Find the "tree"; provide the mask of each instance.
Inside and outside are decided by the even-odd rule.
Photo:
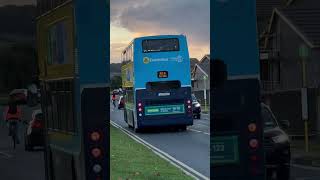
[[[111,79],[111,86],[110,84],[111,88],[112,89],[117,89],[121,87],[122,85],[122,80],[121,76],[113,76]]]

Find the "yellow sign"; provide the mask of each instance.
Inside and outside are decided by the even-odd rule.
[[[148,64],[150,61],[150,59],[148,57],[144,57],[143,60],[144,64]]]

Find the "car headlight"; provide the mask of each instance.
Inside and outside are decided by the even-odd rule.
[[[196,106],[194,107],[198,107],[202,106],[198,103],[194,105]]]
[[[283,143],[287,141],[288,141],[288,136],[283,134],[279,135],[272,137],[272,140],[276,143]]]

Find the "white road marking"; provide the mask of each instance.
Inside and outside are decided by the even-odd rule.
[[[111,125],[119,129],[125,133],[130,137],[139,143],[150,149],[162,158],[166,160],[175,166],[180,169],[188,175],[196,179],[200,179],[198,177],[205,180],[209,180],[210,178],[202,174],[185,164],[171,156],[167,153],[161,150],[150,144],[144,140],[126,129],[123,128],[123,127],[112,121],[110,121]]]
[[[5,158],[9,158],[13,157],[13,156],[7,153],[3,152],[0,151],[0,155],[7,157]]]
[[[195,126],[196,124],[208,127],[210,127],[210,125],[203,123],[195,121],[194,124]]]
[[[188,130],[196,132],[201,133],[208,135],[210,135],[210,133],[205,132],[197,130],[192,128],[188,128]]]

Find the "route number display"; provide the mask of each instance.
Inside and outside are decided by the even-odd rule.
[[[235,164],[239,162],[238,145],[238,137],[236,136],[217,136],[219,137],[214,137],[211,141],[211,146],[212,154],[211,161],[213,164],[214,165],[218,165],[231,164],[229,163]]]

